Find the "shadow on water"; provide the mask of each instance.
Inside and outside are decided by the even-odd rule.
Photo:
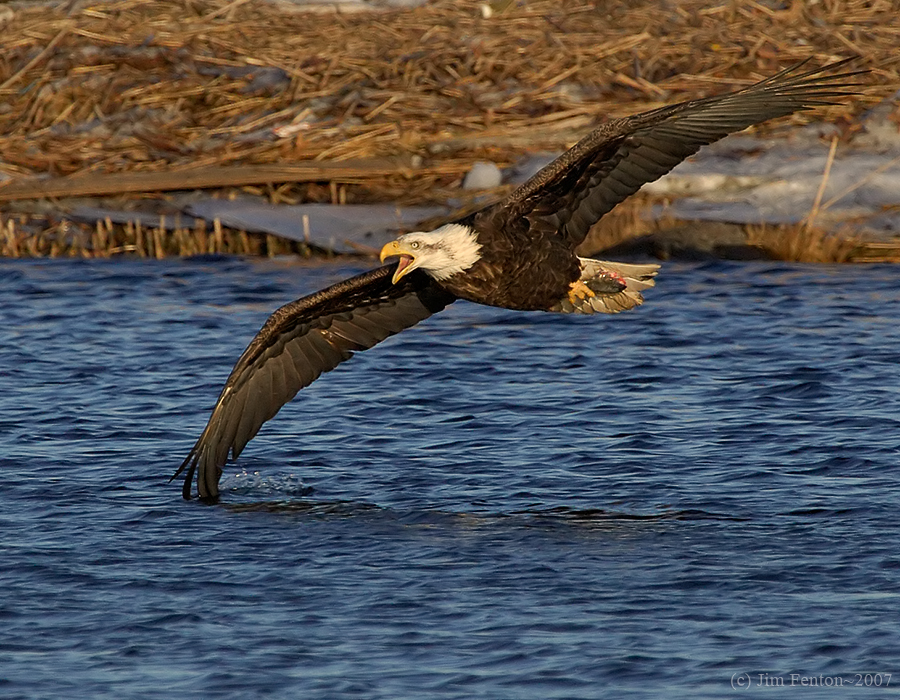
[[[237,513],[261,512],[287,514],[320,519],[330,518],[372,520],[415,526],[430,526],[434,525],[474,527],[502,524],[508,526],[528,528],[558,527],[613,528],[623,523],[708,520],[742,522],[749,518],[695,509],[667,510],[655,513],[635,513],[596,508],[579,509],[562,506],[546,508],[524,509],[505,512],[453,511],[435,509],[420,509],[402,510],[366,502],[337,500],[328,501],[268,500],[251,502],[221,504],[226,511]]]

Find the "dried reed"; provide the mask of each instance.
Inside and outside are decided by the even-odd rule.
[[[170,255],[183,256],[222,254],[260,256],[297,255],[309,258],[315,251],[309,245],[269,235],[224,228],[217,219],[211,233],[204,224],[201,220],[194,228],[181,227],[166,229],[163,220],[158,226],[147,229],[138,221],[131,221],[123,225],[115,224],[108,219],[97,221],[93,227],[65,220],[55,223],[48,221],[41,222],[23,217],[0,219],[0,257],[61,257],[106,258],[122,255],[131,255],[161,259]]]
[[[819,110],[815,117],[837,123],[846,137],[858,128],[856,118],[900,83],[896,48],[900,43],[897,2],[860,0],[794,1],[783,11],[752,3],[691,0],[661,5],[653,0],[535,0],[497,4],[492,16],[485,18],[476,3],[440,0],[418,8],[369,14],[290,13],[280,4],[226,0],[120,0],[114,3],[17,6],[0,39],[0,172],[12,185],[24,178],[184,172],[197,168],[301,163],[316,159],[414,158],[426,166],[413,177],[387,174],[310,184],[262,180],[257,188],[278,201],[394,201],[403,204],[443,201],[475,159],[510,165],[526,151],[566,148],[599,120],[743,85],[810,56],[820,63],[856,52],[871,69],[871,87],[857,100]],[[3,254],[48,253],[165,255],[181,250],[268,251],[288,242],[268,243],[265,238],[225,232],[210,245],[207,232],[127,231],[121,226],[62,236],[55,220],[39,233],[40,216],[17,225],[15,204],[4,204]],[[803,123],[811,117],[797,114],[790,122]],[[890,118],[900,122],[896,104]]]
[[[798,224],[776,225],[748,225],[744,227],[747,234],[747,244],[763,249],[774,259],[795,262],[840,263],[851,262],[860,262],[858,253],[862,244],[851,231],[829,232],[814,226],[810,226],[809,219]]]

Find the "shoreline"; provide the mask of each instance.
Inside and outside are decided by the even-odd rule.
[[[861,68],[871,69],[857,99],[761,126],[749,134],[788,140],[815,122],[832,125],[812,137],[821,151],[832,137],[851,153],[878,132],[897,150],[900,115],[900,68],[893,58],[900,35],[882,8],[855,8],[851,16],[836,16],[821,6],[795,3],[782,12],[756,4],[727,6],[692,0],[664,10],[647,0],[592,3],[579,0],[539,0],[478,4],[441,0],[413,7],[349,13],[287,12],[277,3],[209,1],[147,3],[127,0],[102,5],[13,6],[2,16],[7,60],[0,70],[0,255],[149,256],[219,252],[253,255],[316,255],[323,247],[213,220],[173,226],[187,201],[250,199],[272,205],[333,204],[445,207],[449,217],[491,193],[468,193],[461,186],[467,172],[480,160],[506,170],[530,154],[562,151],[606,119],[736,88],[808,57],[820,65],[857,51]],[[666,192],[642,196],[643,212],[627,202],[601,222],[590,251],[612,235],[613,242],[658,233],[681,194]],[[794,254],[801,255],[811,227],[794,235],[783,220],[761,234],[748,233],[750,246],[777,235],[793,237]],[[141,209],[132,224],[109,216],[87,221],[71,214],[91,208],[123,212]],[[822,229],[815,240],[838,234],[851,243],[863,234],[852,222],[844,232]],[[822,256],[821,242],[810,245],[810,260]],[[892,242],[865,235],[864,240],[889,246]],[[846,245],[832,246],[845,259]]]

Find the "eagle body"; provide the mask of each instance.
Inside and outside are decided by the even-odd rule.
[[[636,265],[580,258],[575,251],[590,229],[607,212],[647,183],[660,177],[705,145],[759,122],[822,105],[853,94],[847,79],[866,71],[831,73],[846,60],[805,72],[796,65],[739,91],[670,106],[603,124],[505,198],[469,215],[431,231],[406,233],[383,247],[380,259],[389,263],[284,305],[270,316],[233,367],[202,433],[172,478],[184,473],[183,497],[190,499],[195,475],[198,496],[211,502],[218,498],[220,475],[229,457],[237,458],[249,440],[301,389],[348,358],[425,319],[459,299],[513,310],[576,313],[617,313],[642,304],[642,292],[653,285],[657,264]]]
[[[459,298],[482,304],[515,310],[548,311],[566,295],[572,284],[579,280],[581,272],[579,260],[573,249],[558,237],[533,237],[524,222],[513,228],[498,227],[487,212],[484,216],[477,214],[459,223],[470,230],[480,246],[480,257],[471,267],[440,281],[441,286]]]

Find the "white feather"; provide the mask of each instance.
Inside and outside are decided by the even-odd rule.
[[[478,242],[476,232],[467,226],[451,223],[429,232],[415,232],[401,236],[398,240],[407,246],[418,242],[421,246],[421,250],[416,256],[416,267],[420,267],[436,280],[442,280],[471,268],[481,257],[481,246]]]

